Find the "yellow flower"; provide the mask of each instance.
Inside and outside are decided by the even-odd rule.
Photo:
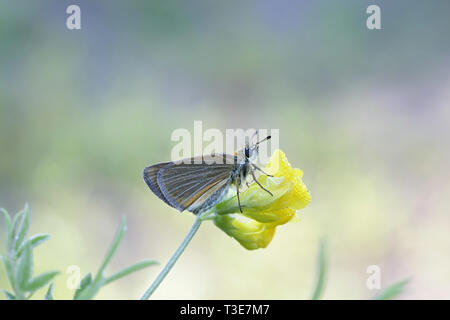
[[[263,170],[274,177],[260,175],[257,181],[274,195],[272,196],[254,182],[244,191],[240,193],[240,200],[243,213],[240,212],[236,195],[221,202],[214,207],[215,215],[213,219],[215,224],[230,236],[236,239],[241,245],[250,250],[261,248],[265,248],[271,241],[275,232],[276,227],[286,223],[294,217],[297,210],[304,208],[310,201],[311,196],[302,180],[303,173],[300,169],[292,168],[285,155],[281,150],[276,150],[272,156],[270,161]]]

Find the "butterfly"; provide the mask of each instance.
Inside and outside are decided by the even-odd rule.
[[[270,191],[264,188],[256,179],[255,170],[261,171],[265,175],[270,176],[253,163],[258,154],[260,143],[272,137],[268,136],[252,145],[247,140],[244,148],[231,155],[224,153],[198,156],[171,162],[163,162],[146,167],[143,171],[144,180],[152,192],[167,204],[180,211],[186,210],[198,214],[215,206],[228,192],[231,186],[235,186],[239,208],[241,213],[243,212],[239,195],[242,184],[247,182],[247,176],[251,175],[253,179],[260,187],[271,195]]]

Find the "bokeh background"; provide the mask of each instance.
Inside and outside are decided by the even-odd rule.
[[[15,214],[28,202],[32,210],[31,233],[50,232],[52,239],[35,250],[35,273],[56,269],[64,272],[56,279],[55,298],[70,298],[74,293],[66,287],[68,265],[79,265],[83,274],[97,270],[123,214],[128,218],[128,232],[108,271],[113,272],[142,258],[158,259],[162,265],[146,269],[104,288],[96,297],[104,299],[138,299],[185,236],[193,221],[192,214],[175,212],[150,192],[140,176],[145,165],[170,159],[172,130],[179,128],[193,129],[193,120],[202,120],[204,128],[280,128],[280,145],[293,165],[304,170],[304,180],[312,194],[312,203],[300,213],[300,221],[281,226],[267,250],[247,251],[211,223],[204,223],[190,246],[153,297],[160,299],[308,299],[314,286],[318,239],[328,237],[329,271],[324,299],[367,299],[378,293],[366,287],[368,265],[380,265],[383,287],[412,275],[412,281],[400,298],[450,299],[450,147],[450,41],[450,1],[444,0],[428,1],[285,1],[275,0],[217,1],[33,1],[17,0],[0,3],[0,206]],[[382,31],[366,29],[366,7],[372,3],[381,6]],[[81,6],[82,30],[67,30],[65,9],[72,3]],[[9,289],[3,265],[0,266],[0,287]],[[5,229],[0,221],[2,248]]]

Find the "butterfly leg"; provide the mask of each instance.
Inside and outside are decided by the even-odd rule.
[[[269,177],[273,177],[273,175],[268,174],[260,168],[254,164],[252,164],[252,167],[257,170],[258,170],[264,174]]]
[[[274,195],[268,190],[261,185],[258,181],[255,176],[254,170],[253,169],[249,170],[251,171],[252,176],[254,180],[261,188],[267,192],[272,196]]]
[[[236,179],[236,185],[237,197],[239,208],[241,213],[243,213],[240,202],[239,189],[239,184],[240,186],[239,179]]]

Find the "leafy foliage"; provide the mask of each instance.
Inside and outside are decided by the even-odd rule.
[[[45,272],[33,278],[33,254],[32,249],[49,239],[51,235],[45,234],[40,234],[33,236],[26,240],[26,236],[29,228],[30,220],[30,209],[28,205],[25,205],[25,208],[15,216],[12,221],[6,210],[0,209],[5,220],[6,228],[6,252],[2,257],[6,270],[9,281],[14,292],[12,293],[2,289],[7,299],[28,299],[39,289],[47,285],[60,272],[56,271]]]
[[[89,273],[81,280],[79,289],[77,289],[74,295],[74,300],[83,300],[92,299],[96,293],[100,290],[100,288],[110,283],[134,272],[153,265],[158,264],[158,262],[154,260],[145,260],[137,263],[125,268],[118,272],[108,277],[105,274],[105,270],[116,251],[122,239],[126,229],[126,225],[125,218],[122,218],[122,220],[118,230],[113,240],[112,244],[105,257],[95,277],[93,279],[91,273]]]
[[[378,294],[374,299],[379,300],[386,300],[395,298],[397,296],[402,293],[407,284],[409,283],[411,279],[409,278],[397,282],[391,285]]]
[[[47,300],[53,300],[54,283],[51,281],[60,273],[56,271],[49,271],[33,277],[33,249],[50,238],[50,234],[37,234],[26,239],[30,223],[30,207],[25,204],[25,208],[12,219],[5,209],[0,209],[5,221],[6,237],[6,250],[4,255],[0,257],[5,266],[7,276],[13,292],[1,289],[7,299],[14,300],[31,298],[35,292],[45,286],[49,285],[44,297]],[[90,272],[83,277],[73,297],[74,300],[85,300],[92,299],[103,286],[122,278],[132,273],[159,263],[154,260],[144,260],[127,267],[107,277],[105,271],[117,250],[122,240],[126,230],[126,222],[124,216],[110,247],[105,256],[99,269],[93,278]],[[317,281],[311,299],[316,300],[322,297],[326,285],[327,265],[327,249],[326,240],[320,241],[317,265]],[[373,299],[379,300],[393,299],[403,291],[411,279],[406,279],[395,283],[385,289]]]
[[[2,290],[7,299],[16,300],[29,299],[38,290],[50,283],[44,298],[47,300],[53,300],[53,292],[54,284],[50,282],[60,273],[57,271],[49,271],[33,277],[33,249],[50,238],[49,234],[37,234],[27,239],[26,238],[30,222],[30,209],[27,204],[24,209],[15,215],[13,221],[5,209],[0,209],[5,220],[6,234],[6,250],[4,255],[0,257],[3,261],[6,269],[7,276],[12,288],[13,293],[3,289]],[[123,238],[126,228],[126,222],[123,217],[119,228],[96,276],[93,278],[89,272],[81,281],[78,289],[75,291],[74,298],[80,300],[92,299],[95,295],[103,286],[144,268],[157,264],[155,260],[145,260],[132,265],[108,277],[105,274],[105,270],[111,260]]]

